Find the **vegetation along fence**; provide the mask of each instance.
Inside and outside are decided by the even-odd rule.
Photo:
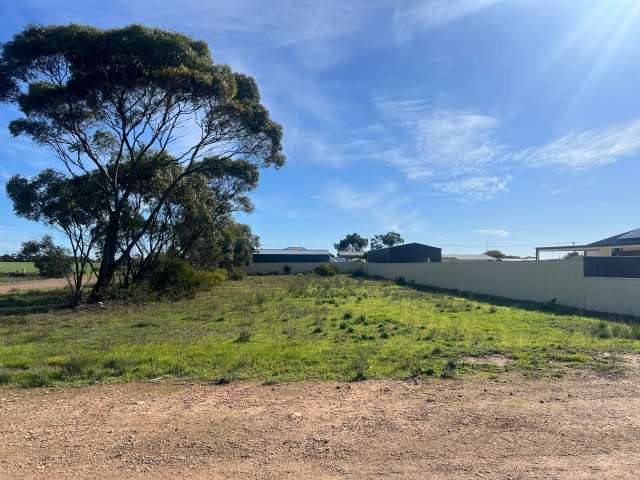
[[[457,262],[435,263],[341,263],[334,264],[345,274],[359,270],[366,274],[391,279],[403,278],[407,281],[422,285],[519,300],[543,303],[551,302],[590,311],[636,316],[640,316],[640,278],[623,278],[611,276],[593,276],[588,257],[563,260],[508,262]],[[255,265],[249,268],[249,273],[282,273],[285,265],[271,264],[267,267]],[[291,264],[291,273],[310,271],[318,264]]]

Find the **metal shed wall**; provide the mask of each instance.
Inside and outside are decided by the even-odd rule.
[[[430,246],[416,243],[411,243],[387,248],[369,251],[367,255],[367,261],[371,263],[414,263],[431,262],[436,263],[441,262],[442,257],[440,248]]]
[[[253,254],[253,263],[324,263],[328,263],[330,260],[330,254]]]

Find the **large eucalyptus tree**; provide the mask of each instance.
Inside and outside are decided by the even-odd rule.
[[[95,300],[103,298],[117,271],[154,224],[166,203],[185,179],[201,174],[205,181],[203,188],[214,188],[221,169],[254,168],[283,165],[282,130],[261,103],[256,82],[250,77],[234,72],[226,65],[214,63],[207,45],[181,34],[137,25],[107,30],[81,25],[29,27],[3,46],[0,61],[0,101],[15,104],[23,115],[10,123],[12,135],[25,135],[56,153],[65,176],[90,179],[105,208],[104,218],[97,218],[103,233],[100,249],[100,265],[97,280],[91,296]],[[149,164],[156,173],[170,172],[160,194],[146,197],[141,219],[132,231],[128,224],[128,236],[124,245],[122,232],[125,213],[130,207],[138,180],[149,173]]]

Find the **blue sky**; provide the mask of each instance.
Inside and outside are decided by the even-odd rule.
[[[640,2],[636,0],[569,0],[279,1],[236,0],[232,1],[64,1],[25,0],[0,4],[0,42],[6,41],[28,24],[86,23],[106,27],[142,23],[183,32],[209,43],[214,59],[255,77],[274,119],[285,127],[286,167],[263,172],[259,188],[252,196],[257,210],[239,219],[251,225],[266,247],[302,246],[325,249],[351,231],[367,236],[392,230],[400,231],[406,240],[441,246],[449,253],[477,253],[492,245],[513,254],[531,254],[536,245],[593,241],[640,226],[636,206],[640,170]],[[3,184],[15,172],[30,176],[46,166],[57,165],[53,155],[23,139],[11,139],[6,124],[18,114],[8,107],[0,107],[0,252],[16,250],[21,241],[44,233],[39,225],[14,218]]]

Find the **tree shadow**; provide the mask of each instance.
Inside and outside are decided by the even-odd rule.
[[[69,295],[63,290],[26,290],[22,291],[11,292],[0,295],[0,316],[17,315],[25,315],[35,313],[44,313],[61,309],[70,308],[71,302]]]

